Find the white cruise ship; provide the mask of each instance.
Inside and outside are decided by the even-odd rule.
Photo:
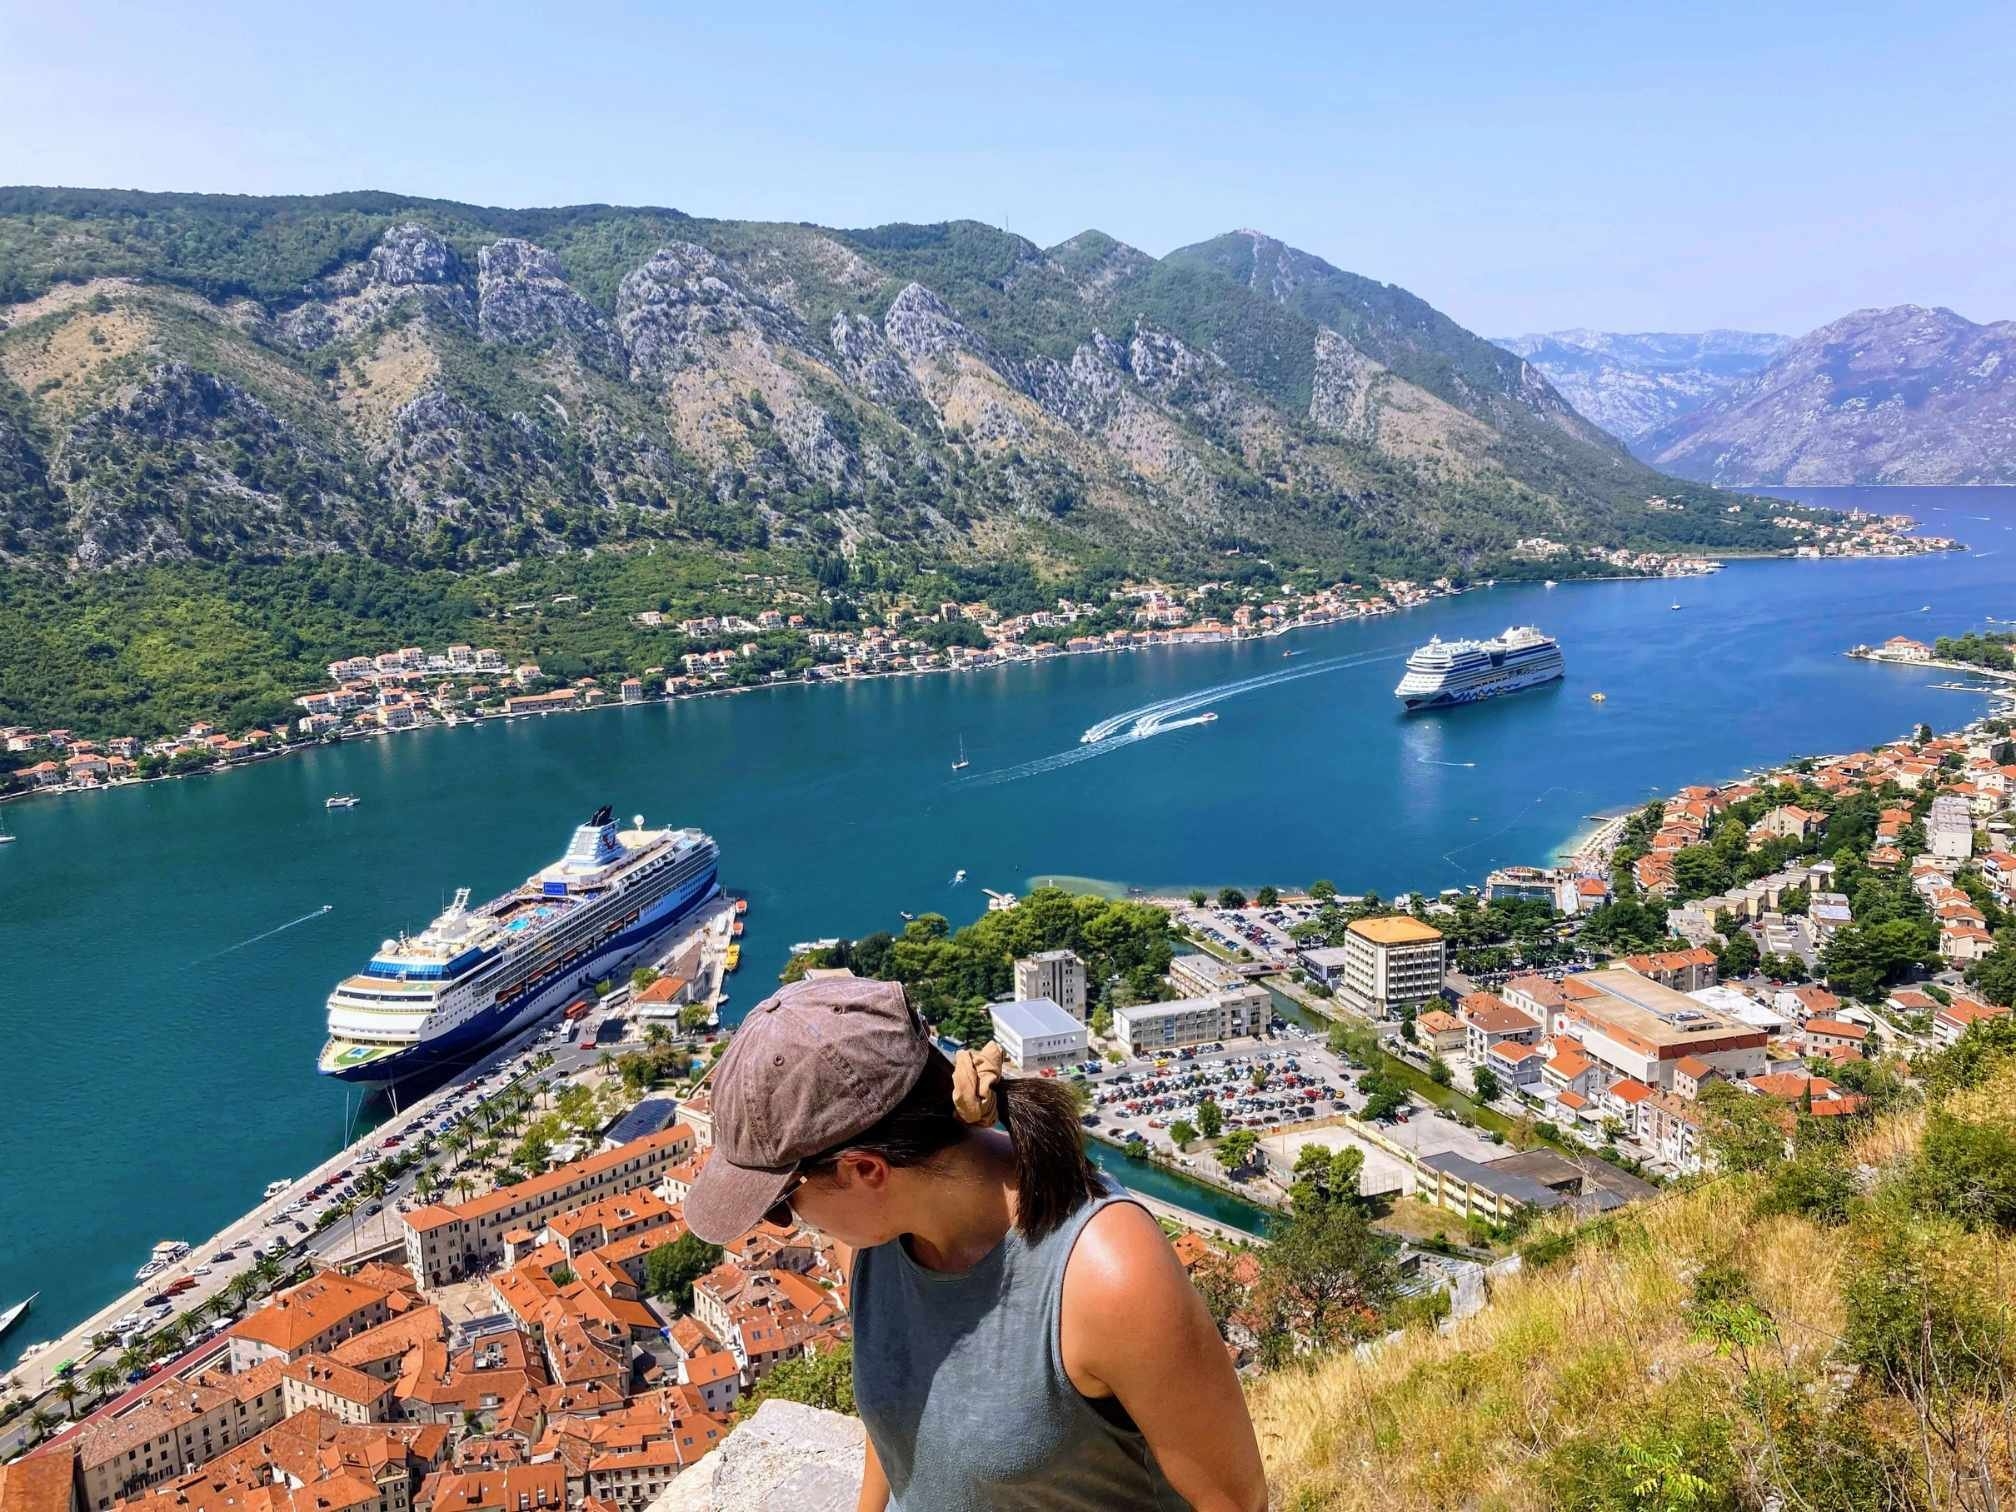
[[[1510,627],[1499,636],[1486,641],[1433,639],[1408,657],[1406,672],[1394,692],[1409,711],[1463,704],[1544,684],[1564,677],[1564,663],[1557,640],[1530,626]]]
[[[717,892],[718,846],[697,829],[619,829],[606,805],[576,829],[564,856],[515,890],[473,909],[467,888],[419,935],[385,941],[364,970],[340,981],[327,1000],[328,1038],[319,1058],[320,1073],[350,1082],[381,1086],[449,1062],[466,1061],[482,1048],[522,1028],[635,956]]]

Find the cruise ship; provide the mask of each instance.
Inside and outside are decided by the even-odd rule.
[[[327,1000],[328,1039],[318,1059],[321,1074],[369,1086],[384,1086],[448,1063],[460,1062],[529,1024],[633,957],[720,891],[717,880],[718,846],[698,829],[619,828],[606,805],[576,829],[563,857],[509,893],[472,909],[467,888],[458,891],[451,906],[417,935],[385,941],[363,970],[340,981]]]
[[[1510,627],[1498,637],[1483,641],[1463,640],[1443,641],[1437,637],[1408,656],[1406,673],[1394,691],[1408,712],[1472,702],[1529,688],[1564,677],[1564,663],[1557,641],[1531,626]]]

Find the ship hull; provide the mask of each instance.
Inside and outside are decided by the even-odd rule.
[[[1424,712],[1441,708],[1450,708],[1514,694],[1562,680],[1565,674],[1565,667],[1557,666],[1550,670],[1536,672],[1517,681],[1455,689],[1441,689],[1432,693],[1415,695],[1399,695],[1405,713]]]
[[[716,870],[711,868],[680,892],[667,895],[668,907],[615,936],[593,957],[572,964],[567,970],[434,1036],[388,1053],[346,1058],[340,1053],[332,1059],[326,1049],[317,1069],[321,1075],[364,1088],[380,1088],[466,1062],[544,1017],[599,978],[642,952],[720,892]]]

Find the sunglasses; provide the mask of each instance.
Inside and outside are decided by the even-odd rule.
[[[785,1228],[795,1227],[797,1221],[789,1200],[809,1179],[802,1170],[795,1173],[776,1201],[763,1215],[763,1221],[775,1226]]]

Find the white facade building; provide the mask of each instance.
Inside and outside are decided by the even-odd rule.
[[[994,1038],[1002,1047],[1011,1065],[1027,1074],[1057,1069],[1085,1059],[1088,1053],[1086,1025],[1047,996],[990,1006]]]

